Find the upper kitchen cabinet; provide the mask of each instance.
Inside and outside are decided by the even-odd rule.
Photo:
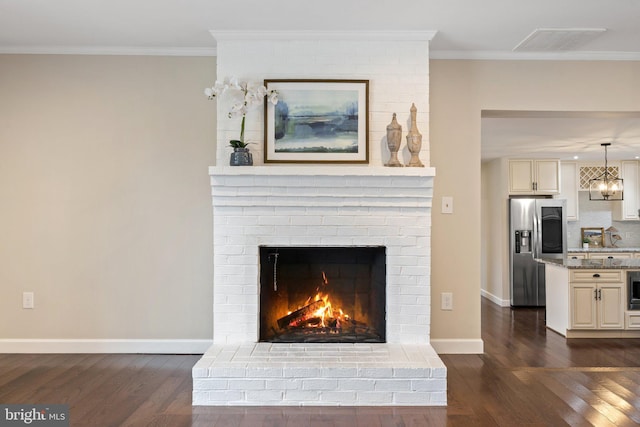
[[[509,195],[552,195],[560,193],[560,162],[556,159],[511,159],[509,162]]]
[[[632,160],[630,161],[622,161],[620,166],[621,176],[623,180],[623,200],[618,202],[614,202],[614,219],[621,221],[636,221],[640,220],[639,213],[640,206],[639,187],[640,171],[638,161]]]
[[[577,221],[579,218],[578,212],[579,212],[578,206],[579,172],[578,164],[575,162],[566,162],[562,161],[560,166],[561,168],[561,190],[559,198],[566,199],[566,205],[567,221]]]

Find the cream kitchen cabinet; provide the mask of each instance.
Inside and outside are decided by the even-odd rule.
[[[623,181],[623,200],[614,203],[614,219],[622,221],[636,221],[640,220],[639,214],[640,204],[640,193],[639,189],[640,171],[638,161],[622,161],[620,166],[621,174]]]
[[[625,329],[625,305],[624,270],[571,270],[569,299],[570,319],[570,329],[585,329],[589,330],[608,329]]]
[[[559,160],[553,159],[511,159],[509,162],[509,194],[514,195],[552,195],[560,193],[560,164]]]
[[[567,256],[570,259],[588,259],[588,254],[583,252],[579,252],[581,253],[568,253]]]
[[[577,221],[579,218],[578,211],[579,197],[578,193],[579,189],[579,170],[577,162],[560,162],[561,178],[560,193],[559,198],[566,199],[566,213],[567,221]]]

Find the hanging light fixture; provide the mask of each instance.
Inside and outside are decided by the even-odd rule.
[[[607,161],[607,147],[611,145],[611,143],[602,143],[601,146],[603,146],[605,150],[605,158],[604,173],[597,177],[589,181],[589,200],[608,201],[618,201],[623,200],[623,180],[615,176],[609,171]]]

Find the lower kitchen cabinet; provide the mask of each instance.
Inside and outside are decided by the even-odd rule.
[[[570,304],[570,329],[625,329],[625,300],[624,275],[622,270],[615,271],[577,270],[571,272],[569,306]]]

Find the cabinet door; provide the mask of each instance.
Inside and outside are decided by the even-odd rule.
[[[598,286],[599,301],[598,299],[598,328],[603,329],[624,329],[624,304],[623,283],[613,284],[604,284],[600,283]]]
[[[578,166],[576,162],[561,162],[560,169],[561,167],[561,190],[559,198],[566,199],[566,215],[568,221],[578,221],[578,190],[579,186],[578,173]]]
[[[535,170],[536,194],[556,194],[560,193],[560,179],[559,175],[560,171],[559,161],[555,160],[537,160],[535,163]]]
[[[509,194],[533,194],[534,171],[533,166],[533,160],[509,160]]]
[[[597,326],[596,319],[597,314],[596,309],[596,285],[588,283],[572,283],[570,286],[570,301],[571,323],[571,329],[596,329]]]
[[[616,202],[615,218],[619,220],[639,220],[639,210],[640,206],[638,194],[639,187],[638,183],[639,179],[639,167],[637,161],[621,161],[621,176],[623,180],[623,185],[624,199],[620,202]]]

